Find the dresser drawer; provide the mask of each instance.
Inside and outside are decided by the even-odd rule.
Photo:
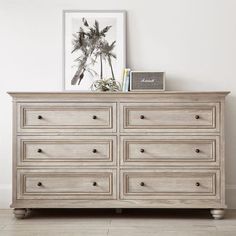
[[[192,199],[215,199],[219,197],[219,171],[215,170],[171,170],[166,169],[164,170],[123,170],[121,173],[121,183],[123,184],[122,191],[122,198],[125,199]]]
[[[56,169],[40,170],[35,170],[32,169],[28,170],[18,170],[17,177],[18,190],[17,193],[17,199],[116,199],[115,188],[115,181],[116,177],[115,170],[109,170],[105,169],[97,170],[90,169],[73,171],[71,170],[60,170]]]
[[[219,131],[219,103],[152,103],[122,103],[121,106],[122,122],[123,120],[122,128],[121,126],[123,132],[141,132],[145,131],[150,132],[169,132],[167,131],[174,132],[214,132]]]
[[[17,160],[18,166],[33,166],[44,165],[48,166],[57,165],[76,165],[80,166],[95,165],[114,165],[116,162],[116,136],[18,136],[17,141],[17,146],[18,150],[17,155]]]
[[[86,132],[97,132],[104,131],[115,132],[116,128],[115,124],[116,114],[116,103],[32,103],[34,104],[26,103],[19,103],[18,106],[18,132],[57,132],[61,131],[66,132],[73,132],[77,131]]]
[[[121,165],[140,165],[144,166],[163,165],[179,165],[183,166],[190,165],[202,166],[219,165],[219,136],[121,136],[121,144],[122,152]]]

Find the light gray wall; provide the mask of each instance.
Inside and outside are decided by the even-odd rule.
[[[226,147],[227,153],[227,202],[230,207],[236,208],[236,161],[235,157],[236,149],[236,36],[236,0],[88,0],[84,1],[80,0],[0,0],[0,208],[8,208],[11,198],[11,100],[5,91],[49,91],[62,89],[62,9],[69,9],[114,9],[124,9],[128,11],[127,38],[127,66],[135,70],[163,70],[167,72],[167,89],[176,90],[232,90],[231,94],[227,100],[227,112],[226,127],[227,143]]]

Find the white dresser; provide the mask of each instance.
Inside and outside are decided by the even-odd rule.
[[[224,100],[228,92],[205,92],[115,93],[85,93],[63,92],[39,93],[9,92],[13,99],[13,198],[12,207],[17,218],[22,218],[28,215],[31,209],[38,208],[206,208],[210,210],[214,218],[219,219],[223,217],[225,207],[225,172],[224,127]]]

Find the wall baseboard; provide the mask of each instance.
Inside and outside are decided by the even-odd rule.
[[[10,208],[11,200],[11,193],[12,195],[11,185],[0,185],[0,209],[8,209]],[[236,185],[227,185],[226,188],[226,203],[228,207],[228,209],[236,209]]]

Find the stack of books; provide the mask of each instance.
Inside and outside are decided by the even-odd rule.
[[[131,69],[129,68],[125,68],[124,70],[123,77],[122,90],[123,92],[127,92],[130,91],[130,75]]]

